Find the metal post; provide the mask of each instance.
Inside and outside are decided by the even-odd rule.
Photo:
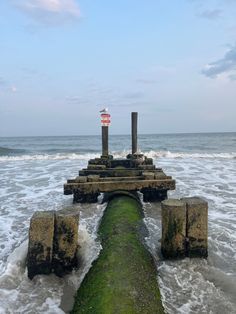
[[[102,126],[102,156],[104,156],[108,157],[108,153],[109,155],[108,150],[108,126]]]
[[[131,118],[132,128],[131,126],[132,132],[132,154],[138,153],[137,152],[137,125],[138,113],[136,112],[132,112],[131,114]]]

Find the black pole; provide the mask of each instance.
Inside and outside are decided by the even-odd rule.
[[[102,126],[102,156],[107,156],[108,158],[108,126]]]
[[[136,112],[132,112],[131,114],[131,118],[132,128],[131,126],[132,132],[132,154],[138,153],[137,152],[137,125],[138,113]]]

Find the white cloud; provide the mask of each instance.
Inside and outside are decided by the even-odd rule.
[[[220,75],[227,74],[230,80],[235,80],[236,70],[236,45],[232,47],[225,53],[225,54],[223,58],[211,63],[207,64],[203,70],[202,71],[203,74],[211,78],[214,78],[219,76]]]
[[[58,24],[72,19],[76,19],[80,17],[80,12],[78,4],[75,0],[13,0],[13,4],[19,9],[23,12],[28,15],[35,20],[41,23],[48,24]]]
[[[215,20],[220,18],[222,15],[222,10],[216,9],[212,10],[206,10],[202,12],[199,14],[198,15],[199,17],[211,20]]]

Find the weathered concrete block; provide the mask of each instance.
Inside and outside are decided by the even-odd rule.
[[[155,173],[153,172],[143,172],[142,175],[145,180],[153,180],[155,177]]]
[[[60,212],[55,214],[55,226],[54,239],[53,252],[52,263],[54,271],[59,277],[71,270],[77,266],[77,260],[78,238],[78,234],[79,214],[78,212],[65,214]]]
[[[145,164],[148,165],[153,165],[153,159],[151,158],[146,158],[145,160]]]
[[[159,202],[164,200],[167,199],[167,190],[163,189],[160,189],[144,188],[140,190],[143,195],[143,201],[146,202]]]
[[[100,193],[85,193],[79,190],[77,190],[73,192],[73,202],[76,203],[96,203],[97,201],[97,199]]]
[[[166,177],[165,173],[160,171],[159,172],[155,172],[155,179],[159,180],[160,179],[165,179]]]
[[[155,170],[155,165],[140,165],[139,164],[138,169],[147,170]]]
[[[186,242],[186,251],[187,256],[192,257],[207,257],[208,253],[208,203],[204,200],[199,197],[191,197],[187,198],[181,198],[186,203],[187,215]]]
[[[113,168],[121,167],[126,168],[132,168],[133,161],[130,159],[113,159],[110,163],[110,167]]]
[[[86,183],[87,181],[87,176],[78,176],[75,178],[75,182],[78,183]]]
[[[31,280],[36,274],[49,274],[51,271],[52,254],[53,248],[54,226],[54,211],[39,211],[34,213],[30,221],[29,238],[28,255],[27,260],[28,276]]]
[[[104,170],[108,167],[106,165],[100,164],[90,164],[92,165],[88,165],[87,169],[90,170]]]
[[[105,166],[107,165],[100,164],[96,165],[96,169],[99,170],[104,170],[108,167]]]
[[[161,203],[162,213],[162,232],[161,249],[162,253],[165,258],[177,258],[185,256],[185,246],[186,224],[186,206],[185,202],[180,200],[174,199],[165,200]]]
[[[88,182],[98,182],[100,177],[98,176],[100,175],[88,175],[87,179],[88,177]]]
[[[113,155],[101,155],[101,159],[108,160],[113,160]]]
[[[69,188],[68,184],[64,184],[64,195],[69,195],[73,194],[73,190],[70,188]]]

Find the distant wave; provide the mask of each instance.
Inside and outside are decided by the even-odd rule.
[[[170,158],[193,158],[197,159],[202,158],[213,158],[232,159],[236,158],[236,152],[224,153],[198,153],[180,152],[160,151],[150,151],[144,154],[151,158],[159,158],[163,157]]]
[[[68,153],[46,154],[42,154],[22,155],[14,156],[10,155],[10,156],[5,153],[5,156],[0,156],[0,161],[10,161],[45,160],[67,160],[65,159],[74,160],[87,160],[95,158],[100,157],[100,153],[90,153],[88,152],[83,154],[73,153]],[[143,152],[147,157],[155,159],[160,158],[166,158],[177,159],[179,158],[184,159],[184,158],[191,159],[221,159],[236,159],[236,152],[226,153],[191,153],[181,152],[159,151],[150,151],[146,152]],[[112,152],[114,158],[124,158],[131,152],[127,151],[120,152]]]
[[[71,153],[79,154],[84,153],[96,153],[99,151],[95,149],[85,148],[79,148],[81,149],[75,148],[70,149],[66,148],[67,149],[60,148],[62,149],[56,148],[53,148],[49,149],[41,150],[41,154],[50,154],[55,153],[53,154],[65,153],[66,150],[66,154]]]
[[[18,154],[22,154],[26,152],[26,150],[20,149],[15,149],[4,147],[0,147],[0,156],[11,155]]]

